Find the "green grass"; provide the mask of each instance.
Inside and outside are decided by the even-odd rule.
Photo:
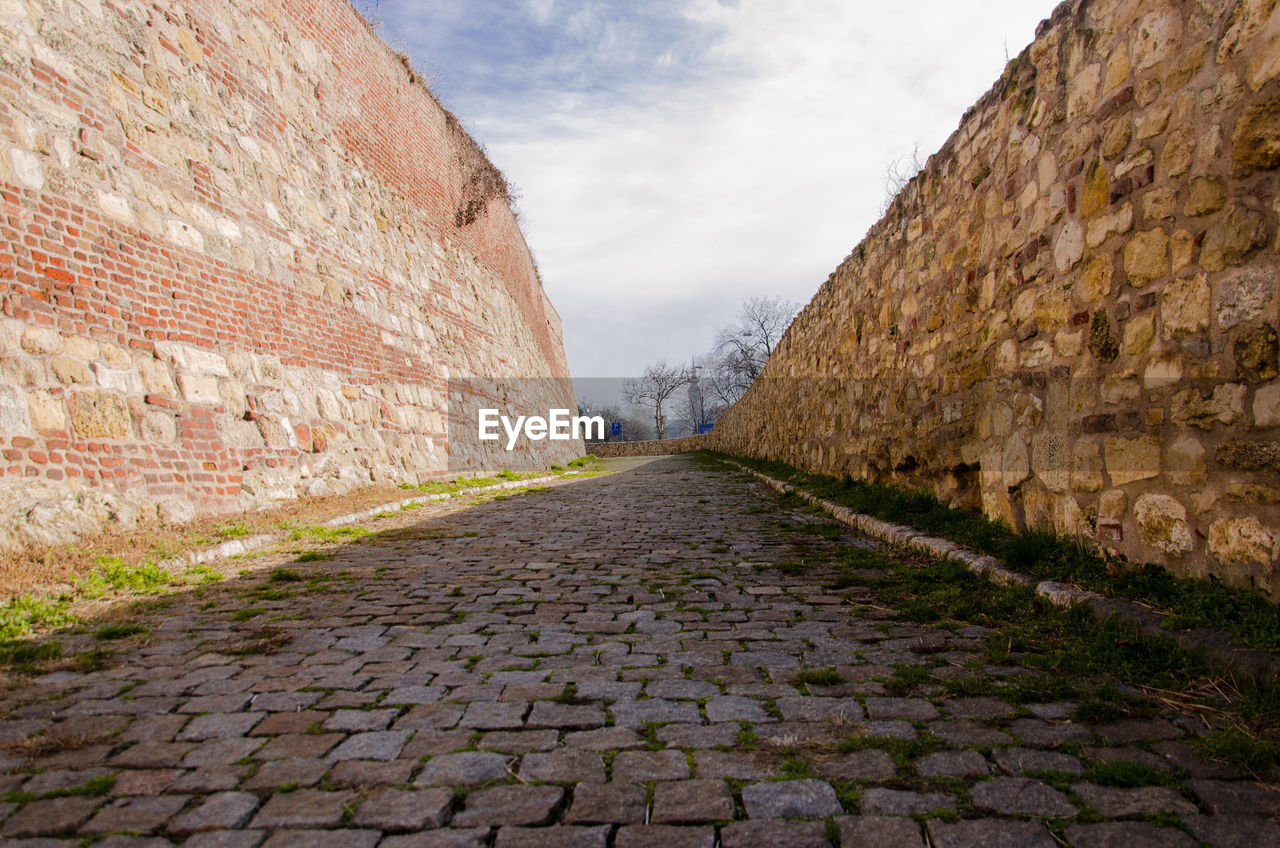
[[[794,685],[805,685],[834,686],[844,682],[843,678],[834,667],[825,667],[823,668],[810,668],[802,669],[794,676],[792,681]]]
[[[268,576],[269,582],[276,583],[301,582],[305,579],[301,573],[294,569],[291,569],[283,566],[279,566],[271,569]]]
[[[1280,766],[1280,741],[1257,738],[1235,728],[1205,735],[1195,742],[1207,758],[1235,764],[1258,774],[1264,774],[1271,770]]]
[[[58,641],[32,642],[17,640],[2,640],[0,644],[0,665],[9,666],[19,670],[29,669],[43,662],[61,659],[63,652],[62,646]]]
[[[848,754],[868,750],[883,750],[890,754],[897,768],[904,768],[917,758],[945,747],[942,741],[928,734],[923,734],[914,739],[852,735],[846,737],[838,744],[839,753]]]
[[[4,800],[13,803],[28,803],[39,800],[58,798],[84,796],[104,796],[110,793],[114,786],[116,775],[99,775],[77,786],[60,788],[37,794],[16,791],[8,793],[3,796]]]
[[[150,632],[148,627],[134,623],[123,623],[102,626],[95,630],[94,635],[96,639],[109,641],[123,639],[132,636]]]
[[[183,573],[183,578],[186,583],[196,586],[205,585],[223,580],[222,574],[209,566],[201,563],[187,566]]]
[[[333,558],[333,554],[311,550],[307,550],[299,553],[293,560],[296,563],[304,563],[329,560]]]
[[[13,598],[0,605],[0,641],[11,640],[27,634],[40,627],[58,627],[74,623],[78,620],[69,612],[69,599],[45,599],[28,595],[23,597]]]
[[[944,506],[931,492],[902,489],[889,485],[803,472],[779,462],[732,458],[738,462],[847,508],[895,523],[904,524],[997,557],[1011,567],[1047,579],[1072,584],[1110,596],[1137,599],[1169,614],[1164,626],[1174,629],[1202,627],[1226,630],[1245,646],[1280,651],[1280,608],[1255,593],[1229,588],[1217,581],[1180,578],[1156,565],[1129,564],[1119,570],[1080,541],[1037,529],[1015,534],[1009,527],[973,512]],[[920,621],[931,620],[923,608],[910,611]]]
[[[1126,760],[1119,759],[1108,762],[1097,762],[1090,765],[1086,775],[1087,781],[1103,786],[1129,788],[1147,786],[1177,786],[1180,782],[1174,775],[1154,769],[1146,765]]]
[[[361,527],[329,527],[321,525],[290,525],[289,530],[289,540],[294,541],[307,540],[328,544],[357,540],[369,535],[370,531]]]
[[[101,557],[97,569],[76,583],[77,593],[87,598],[99,598],[111,591],[125,591],[141,594],[157,594],[175,582],[175,575],[150,561],[130,566],[117,557]]]
[[[232,620],[239,622],[244,622],[261,615],[267,611],[264,608],[250,607],[235,610],[232,614]]]
[[[920,685],[935,682],[925,665],[902,663],[896,665],[894,675],[885,685],[887,693],[893,696],[904,696],[912,692]]]

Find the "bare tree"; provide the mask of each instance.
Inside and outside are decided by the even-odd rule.
[[[896,197],[926,166],[926,162],[921,160],[919,142],[916,142],[909,157],[903,156],[897,158],[886,165],[885,184],[885,198],[882,205],[881,214],[886,213]]]
[[[717,335],[708,379],[711,394],[727,405],[735,403],[760,373],[772,352],[799,310],[799,304],[777,297],[755,297],[743,302],[735,323],[721,329]]]
[[[697,435],[703,428],[714,424],[727,407],[716,392],[712,384],[711,367],[704,365],[694,365],[692,378],[688,385],[687,395],[680,402],[679,409],[690,430],[690,435]]]
[[[662,407],[680,387],[687,385],[692,378],[691,370],[686,366],[668,366],[664,360],[647,367],[639,379],[626,381],[622,388],[623,401],[653,409],[656,435],[658,440],[665,439],[665,418]]]
[[[615,404],[611,404],[603,407],[591,409],[591,414],[603,417],[606,423],[605,439],[601,440],[607,442],[616,441],[631,441],[644,440],[652,437],[652,422],[637,415],[631,410]],[[621,434],[616,437],[612,435],[611,424],[616,422],[621,425]],[[587,441],[602,441],[593,439]]]

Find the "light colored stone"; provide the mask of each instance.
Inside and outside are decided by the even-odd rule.
[[[1128,498],[1125,490],[1113,489],[1102,493],[1099,499],[1099,518],[1119,521],[1124,518],[1128,509]]]
[[[67,355],[87,362],[91,362],[99,358],[101,351],[99,343],[91,339],[80,336],[72,336],[64,339],[64,351]]]
[[[32,427],[29,415],[29,405],[21,391],[14,387],[0,384],[0,432],[9,435],[27,435],[32,433]]]
[[[1107,296],[1111,291],[1111,281],[1114,271],[1110,255],[1100,254],[1090,258],[1086,264],[1080,279],[1079,293],[1081,300],[1085,303],[1093,303]]]
[[[1132,229],[1134,222],[1134,217],[1132,205],[1128,203],[1124,203],[1114,211],[1100,216],[1089,222],[1086,234],[1086,244],[1091,248],[1096,248],[1112,236],[1128,233]]]
[[[94,363],[93,370],[97,384],[104,389],[115,391],[127,395],[141,395],[144,391],[143,383],[139,373],[131,369],[127,370],[108,367],[100,363]]]
[[[1206,481],[1205,449],[1199,440],[1190,435],[1183,435],[1176,439],[1169,445],[1166,455],[1166,471],[1173,482],[1179,486],[1200,485]]]
[[[154,359],[139,359],[138,368],[146,392],[167,397],[174,397],[179,393],[170,370],[164,363]]]
[[[1199,259],[1202,269],[1211,272],[1220,271],[1230,266],[1241,265],[1251,255],[1268,244],[1270,233],[1269,224],[1264,213],[1238,202],[1233,202],[1211,222],[1203,240]]]
[[[1133,65],[1139,71],[1148,69],[1174,55],[1182,43],[1183,31],[1183,21],[1178,9],[1171,6],[1164,6],[1148,13],[1138,20],[1134,28],[1134,40],[1132,44]]]
[[[1097,492],[1104,486],[1102,453],[1096,441],[1078,440],[1072,448],[1072,461],[1071,488],[1078,492]]]
[[[1254,426],[1261,428],[1275,427],[1280,426],[1280,382],[1272,382],[1271,384],[1258,388],[1255,392],[1252,410]]]
[[[1191,533],[1186,521],[1186,508],[1170,495],[1147,493],[1137,499],[1134,506],[1134,516],[1142,543],[1169,556],[1181,556],[1192,549],[1193,543]]]
[[[172,361],[175,368],[196,375],[209,375],[228,378],[232,376],[228,366],[226,357],[218,353],[186,344],[166,343],[157,346],[157,352]]]
[[[1180,335],[1199,332],[1208,328],[1209,323],[1210,289],[1203,274],[1173,281],[1161,291],[1160,302],[1161,336],[1165,339],[1173,339]]]
[[[16,148],[10,148],[9,153],[10,171],[20,184],[24,187],[38,192],[43,188],[45,179],[43,169],[39,157],[30,152]]]
[[[1172,218],[1177,212],[1177,192],[1165,186],[1148,191],[1143,198],[1143,216],[1150,221]]]
[[[1232,565],[1270,564],[1280,553],[1280,548],[1275,537],[1254,517],[1219,519],[1210,525],[1208,540],[1209,552],[1221,562]]]
[[[1032,438],[1032,467],[1036,474],[1050,491],[1062,493],[1068,491],[1071,480],[1071,460],[1065,436],[1058,434],[1038,434]]]
[[[62,402],[47,391],[34,391],[27,394],[27,402],[31,425],[37,430],[43,432],[66,430],[67,421]],[[0,420],[0,433],[9,431]]]
[[[21,335],[21,348],[28,353],[38,356],[55,354],[63,350],[63,340],[61,335],[55,328],[40,326],[27,326]]]
[[[141,423],[142,437],[148,441],[166,444],[173,443],[177,438],[177,423],[172,415],[158,410],[148,410],[143,415]]]
[[[1080,224],[1073,220],[1069,220],[1064,225],[1055,243],[1053,253],[1056,266],[1060,273],[1066,273],[1079,262],[1083,255],[1084,249],[1084,232]]]
[[[73,427],[78,434],[87,438],[102,438],[125,440],[132,436],[131,418],[127,405],[122,397],[112,392],[82,391],[69,394],[68,403]]]
[[[1149,314],[1134,317],[1124,325],[1124,338],[1123,345],[1125,353],[1132,356],[1139,355],[1148,351],[1155,340],[1155,331],[1154,316]]]
[[[1157,476],[1162,468],[1159,440],[1152,436],[1141,436],[1136,438],[1107,437],[1104,441],[1105,464],[1113,485],[1120,486]]]
[[[1275,271],[1261,268],[1244,268],[1219,277],[1216,283],[1218,292],[1217,321],[1220,329],[1227,330],[1260,317],[1264,308],[1271,300],[1275,291]]]
[[[178,386],[184,399],[189,403],[196,404],[219,405],[222,401],[217,377],[180,373],[177,378]]]
[[[1163,229],[1159,228],[1135,234],[1124,247],[1124,268],[1131,285],[1141,286],[1167,275],[1170,269],[1169,248],[1168,237]]]

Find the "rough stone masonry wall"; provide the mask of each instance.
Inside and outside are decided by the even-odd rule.
[[[481,376],[526,409],[573,405],[568,383],[516,378],[568,378],[560,329],[495,171],[470,139],[344,0],[0,0],[0,489],[0,549],[27,541],[58,542],[160,511],[165,518],[262,506],[303,494],[331,494],[373,481],[416,481],[454,470],[541,467],[580,455],[581,443],[543,443],[521,455],[453,449],[446,443],[450,378]],[[453,407],[473,406],[482,399],[458,396]]]
[[[1180,573],[1212,575],[1280,598],[1280,364],[1277,360],[1277,186],[1280,162],[1280,10],[1273,0],[1075,0],[1059,7],[1025,50],[805,308],[746,397],[717,424],[710,441],[716,448],[837,474],[931,486],[950,502],[979,507],[1018,526],[1045,524],[1087,537],[1136,561],[1157,561]]]
[[[586,448],[592,453],[601,457],[633,457],[662,456],[696,452],[708,448],[708,436],[704,434],[661,440],[653,440],[629,442],[610,442],[588,443]]]

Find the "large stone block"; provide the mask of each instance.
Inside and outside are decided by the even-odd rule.
[[[1271,564],[1280,554],[1280,547],[1275,536],[1254,517],[1219,519],[1210,525],[1208,540],[1209,552],[1218,560],[1229,565]]]
[[[1242,265],[1254,252],[1268,245],[1270,234],[1270,227],[1265,213],[1235,201],[1211,222],[1204,238],[1200,253],[1200,266],[1210,272],[1220,271],[1230,266]]]
[[[1193,537],[1186,521],[1187,515],[1185,507],[1170,495],[1149,493],[1139,497],[1134,506],[1134,516],[1141,542],[1146,546],[1169,556],[1181,556],[1193,548]]]
[[[1249,106],[1235,123],[1232,138],[1232,176],[1244,177],[1258,170],[1268,170],[1280,167],[1280,98],[1275,98]]]
[[[1141,286],[1167,275],[1170,270],[1169,245],[1168,237],[1162,228],[1136,233],[1124,247],[1124,268],[1131,285]]]
[[[125,440],[133,436],[130,412],[124,398],[114,392],[82,391],[69,394],[68,402],[72,424],[75,431],[86,438],[101,438]]]
[[[1113,485],[1123,486],[1133,482],[1159,476],[1162,467],[1160,443],[1154,436],[1142,436],[1135,438],[1108,437],[1104,441],[1104,449],[1106,468]]]
[[[1209,327],[1210,290],[1204,275],[1176,280],[1165,287],[1160,296],[1161,336],[1165,339],[1171,339],[1180,335],[1199,332]]]
[[[0,433],[13,436],[30,434],[32,430],[27,399],[20,390],[12,386],[0,385]]]

